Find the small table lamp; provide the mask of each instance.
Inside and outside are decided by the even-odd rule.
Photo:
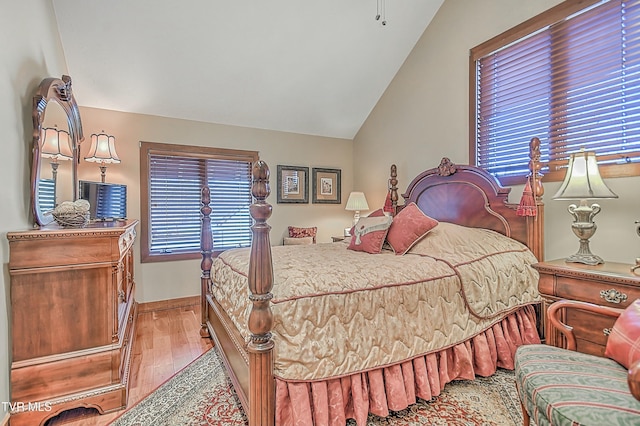
[[[360,211],[370,210],[365,196],[363,192],[354,191],[350,193],[345,209],[349,211],[355,211],[354,215],[353,224],[354,225],[357,223],[360,217]]]
[[[107,163],[120,163],[120,160],[115,150],[115,137],[104,133],[94,134],[91,135],[91,146],[88,154],[85,160],[89,162],[98,162],[101,172],[101,182],[105,183]]]
[[[606,185],[599,173],[595,152],[586,152],[583,148],[580,152],[571,154],[564,180],[560,188],[553,198],[555,200],[580,200],[580,205],[571,204],[568,208],[569,213],[575,218],[572,224],[573,231],[580,240],[580,247],[578,252],[566,259],[566,261],[594,265],[604,263],[603,259],[591,253],[589,246],[589,240],[594,234],[597,228],[593,220],[594,216],[602,210],[598,204],[587,205],[587,199],[602,199],[619,198]]]
[[[73,155],[70,140],[70,136],[68,132],[64,130],[60,130],[56,127],[51,128],[42,128],[41,133],[41,156],[45,158],[49,158],[52,171],[52,179],[54,186],[54,190],[57,185],[57,173],[59,165],[59,160],[73,160]],[[57,205],[54,191],[54,205]]]

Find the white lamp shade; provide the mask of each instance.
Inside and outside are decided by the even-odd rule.
[[[120,163],[120,160],[115,150],[115,137],[103,133],[91,135],[91,146],[88,154],[84,159],[89,162],[108,163]]]
[[[370,210],[365,196],[363,192],[359,192],[355,191],[350,193],[345,209],[349,211],[361,211]]]
[[[73,157],[70,141],[70,134],[64,130],[59,130],[56,128],[42,128],[41,133],[41,157],[50,158],[54,160],[71,160]]]
[[[560,188],[553,198],[557,200],[578,200],[595,199],[618,198],[618,196],[610,190],[604,182],[599,172],[595,152],[581,150],[580,152],[571,154],[564,180]]]

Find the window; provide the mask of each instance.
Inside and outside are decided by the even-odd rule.
[[[201,194],[202,187],[207,183],[211,196],[211,222],[215,254],[230,248],[250,246],[252,237],[251,226],[253,222],[248,209],[252,201],[251,189],[252,165],[258,158],[258,152],[142,142],[140,154],[141,168],[141,205],[142,213],[141,228],[142,262],[200,258]]]
[[[545,180],[562,180],[570,154],[584,148],[597,154],[601,173],[607,177],[640,175],[640,0],[626,1],[615,0],[567,1],[472,49],[470,59],[470,162],[488,170],[504,184],[522,183],[528,172],[528,145],[533,136],[541,140],[541,162],[546,163]]]

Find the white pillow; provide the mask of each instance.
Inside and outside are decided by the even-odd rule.
[[[299,237],[295,238],[291,237],[284,237],[283,241],[284,245],[308,245],[313,244],[313,237],[309,236],[310,237]]]

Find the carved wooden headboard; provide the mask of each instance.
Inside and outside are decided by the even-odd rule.
[[[490,229],[502,233],[527,245],[538,259],[542,260],[543,251],[542,242],[543,208],[541,197],[537,197],[537,215],[533,217],[523,217],[516,214],[517,204],[509,203],[508,198],[511,188],[502,187],[496,179],[485,170],[474,166],[453,164],[448,158],[443,158],[438,167],[424,171],[412,180],[403,196],[405,205],[415,202],[425,214],[438,220],[470,227]],[[397,176],[397,171],[394,164],[391,172],[391,176]],[[404,205],[397,205],[397,211],[401,210]]]

